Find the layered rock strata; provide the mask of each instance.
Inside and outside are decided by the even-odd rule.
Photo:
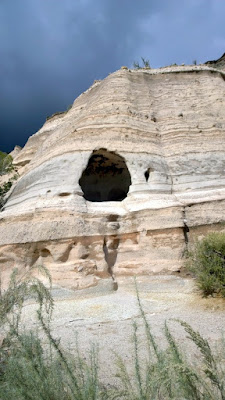
[[[14,266],[22,270],[30,266],[41,264],[49,268],[55,284],[71,288],[80,288],[96,285],[100,279],[110,277],[115,282],[118,275],[148,274],[179,271],[183,263],[183,255],[190,243],[209,230],[225,230],[225,71],[220,62],[220,69],[208,65],[171,67],[135,70],[122,69],[95,83],[85,92],[77,98],[69,111],[50,118],[36,134],[30,137],[26,145],[14,158],[14,164],[19,171],[20,177],[14,186],[0,215],[0,259],[3,278],[8,276]]]

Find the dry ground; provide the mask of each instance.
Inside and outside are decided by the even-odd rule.
[[[132,320],[136,319],[140,327],[139,336],[143,345],[139,348],[144,357],[145,353],[144,344],[144,331],[137,303],[134,281],[131,277],[119,278],[118,291],[112,291],[111,281],[102,281],[98,287],[75,292],[54,287],[53,292],[55,305],[51,328],[53,335],[61,340],[61,345],[72,353],[75,348],[77,331],[78,335],[80,348],[85,357],[89,357],[86,349],[90,348],[90,342],[99,343],[100,355],[101,374],[105,382],[113,383],[116,369],[114,352],[122,356],[126,361],[128,368],[132,368],[133,347],[132,338],[133,331]],[[178,323],[170,320],[176,318],[186,321],[195,329],[199,330],[202,335],[214,345],[218,342],[225,327],[225,300],[217,298],[202,298],[195,288],[194,279],[185,277],[161,275],[163,276],[144,276],[136,278],[144,310],[151,325],[152,331],[160,344],[164,347],[165,341],[163,334],[163,328],[165,320],[169,321],[169,326],[180,344],[186,352],[194,361],[198,359],[198,353],[190,341],[185,337],[185,333]],[[37,326],[34,315],[35,305],[31,303],[25,306],[23,322],[27,327]]]

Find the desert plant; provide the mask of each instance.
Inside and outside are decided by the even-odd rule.
[[[218,294],[225,298],[225,233],[218,232],[214,232],[209,234],[204,238],[196,243],[194,247],[193,251],[188,253],[187,267],[193,272],[196,277],[196,282],[198,287],[204,296]]]
[[[34,269],[38,269],[33,267],[23,273],[19,273],[18,269],[13,269],[7,289],[3,290],[0,283],[0,329],[4,339],[2,341],[0,345],[0,380],[2,380],[8,363],[10,354],[16,349],[20,347],[21,337],[19,330],[19,324],[21,317],[22,309],[25,302],[29,297],[34,297],[38,300],[39,308],[39,312],[43,313],[45,310],[45,314],[50,318],[53,307],[53,300],[50,291],[44,286],[42,282],[33,276]],[[39,270],[48,277],[50,285],[51,283],[51,278],[47,270],[43,267],[39,267]]]
[[[33,268],[21,275],[16,268],[12,273],[7,290],[0,292],[0,318],[1,326],[7,333],[0,349],[0,398],[4,400],[41,400],[95,400],[106,399],[106,390],[100,386],[98,375],[98,350],[94,345],[88,353],[88,362],[80,355],[78,343],[76,353],[73,358],[67,355],[61,347],[59,341],[52,336],[49,323],[53,306],[53,300],[50,291],[37,278],[33,277]],[[20,327],[21,314],[24,303],[31,296],[35,296],[38,305],[37,314],[40,327],[47,338],[47,344],[44,345],[37,332],[25,331]],[[45,268],[40,267],[41,271],[51,280],[50,276]]]
[[[98,366],[96,349],[92,348],[89,352],[89,358],[87,362],[79,355],[79,346],[76,355],[70,358],[60,347],[59,343],[54,339],[47,328],[48,344],[44,346],[37,333],[30,332],[19,336],[19,346],[14,346],[8,360],[0,390],[0,395],[1,399],[14,400],[14,399],[23,400],[48,400],[91,400],[104,399],[105,391],[100,388],[98,377]]]
[[[139,64],[139,62],[133,62],[133,65],[134,69],[140,69],[144,68],[148,69],[152,68],[150,67],[150,63],[149,60],[145,59],[146,58],[141,57],[142,63],[142,65]]]
[[[2,209],[6,201],[5,195],[8,193],[12,186],[14,182],[18,177],[18,174],[16,173],[7,181],[0,186],[0,210]]]
[[[30,297],[34,297],[37,299],[39,306],[39,311],[42,315],[43,307],[50,317],[53,309],[53,300],[49,289],[37,278],[32,275],[37,269],[48,278],[50,284],[51,286],[51,277],[47,269],[42,266],[33,266],[21,273],[16,267],[12,272],[7,289],[3,290],[0,284],[0,327],[6,324],[18,333],[18,327],[21,316],[21,311],[26,300]]]
[[[18,177],[18,175],[14,168],[13,164],[12,163],[13,159],[12,159],[11,155],[5,153],[0,151],[0,176],[1,176],[12,173],[13,171],[15,172],[13,176],[10,176],[10,178],[0,186],[0,210],[1,210],[5,202],[5,196],[7,193],[11,188],[14,182]]]
[[[5,202],[4,196],[5,198],[5,196],[12,186],[13,182],[10,180],[4,183],[4,184],[0,186],[0,209],[2,208]]]
[[[68,111],[72,108],[73,104],[69,104],[66,110],[65,111],[61,111],[53,113],[52,115],[46,116],[46,121],[48,121],[53,118],[57,116],[60,117],[64,116]]]
[[[225,400],[225,380],[224,376],[225,370],[224,362],[225,344],[223,340],[219,351],[222,357],[215,355],[208,342],[196,331],[192,329],[190,325],[182,321],[171,321],[170,324],[180,323],[187,334],[189,339],[195,344],[200,355],[198,364],[194,365],[188,357],[187,351],[182,351],[176,340],[170,331],[167,321],[164,327],[164,336],[168,346],[163,350],[152,333],[152,329],[146,317],[137,290],[137,295],[140,313],[145,330],[145,346],[147,358],[144,361],[140,351],[143,346],[143,341],[138,333],[138,327],[136,322],[134,322],[134,352],[133,373],[128,372],[126,364],[121,357],[117,356],[118,376],[121,382],[121,391],[117,389],[118,399],[137,400],[209,400]]]
[[[17,271],[14,271],[8,289],[1,296],[1,302],[0,315],[3,321],[7,321],[12,331],[5,363],[0,380],[0,399],[6,400],[120,400],[225,400],[225,344],[222,340],[219,351],[220,357],[216,355],[206,340],[186,322],[172,320],[164,325],[164,335],[167,346],[163,348],[157,342],[143,308],[137,288],[137,297],[142,325],[145,332],[145,340],[139,333],[139,327],[137,322],[133,321],[133,350],[134,356],[132,366],[133,372],[129,372],[123,359],[117,355],[118,374],[120,385],[109,390],[102,386],[98,374],[98,350],[94,345],[89,352],[86,361],[80,354],[78,342],[74,356],[69,355],[62,349],[59,341],[53,337],[50,329],[49,320],[44,317],[45,308],[48,315],[53,306],[51,297],[37,280],[27,273],[23,278],[19,276]],[[21,314],[21,308],[28,295],[36,294],[39,306],[38,313],[39,328],[41,327],[48,340],[43,343],[39,336],[38,332],[25,332],[18,328],[18,320],[17,313]],[[177,342],[168,325],[177,323],[181,324],[192,343],[197,347],[199,358],[198,364],[194,365],[188,355]],[[143,355],[143,346],[145,350],[145,361]],[[15,323],[12,317],[16,314]]]
[[[0,176],[4,175],[12,171],[13,169],[12,160],[13,162],[12,156],[8,154],[0,151]]]

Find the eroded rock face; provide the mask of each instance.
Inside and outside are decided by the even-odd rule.
[[[35,135],[31,136],[24,148],[15,156],[14,163],[20,174],[20,178],[16,183],[0,215],[0,258],[3,274],[6,280],[14,266],[22,269],[37,264],[42,264],[48,267],[56,284],[72,288],[80,288],[98,284],[100,279],[111,277],[114,282],[118,275],[152,274],[180,270],[185,250],[193,240],[211,230],[225,230],[225,72],[220,61],[220,70],[209,65],[173,67],[168,67],[155,70],[119,70],[93,86],[77,98],[69,112],[50,118]]]

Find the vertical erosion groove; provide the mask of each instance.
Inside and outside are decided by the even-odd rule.
[[[189,228],[187,224],[186,211],[185,207],[184,206],[183,213],[183,231],[184,237],[186,248],[187,251],[188,247],[189,237],[188,239]]]
[[[108,266],[108,271],[112,278],[113,282],[113,286],[114,290],[117,290],[118,288],[118,284],[113,273],[113,267],[115,264],[117,257],[117,251],[119,244],[119,238],[115,237],[110,237],[108,238],[104,237],[103,245],[103,249],[105,260]]]

